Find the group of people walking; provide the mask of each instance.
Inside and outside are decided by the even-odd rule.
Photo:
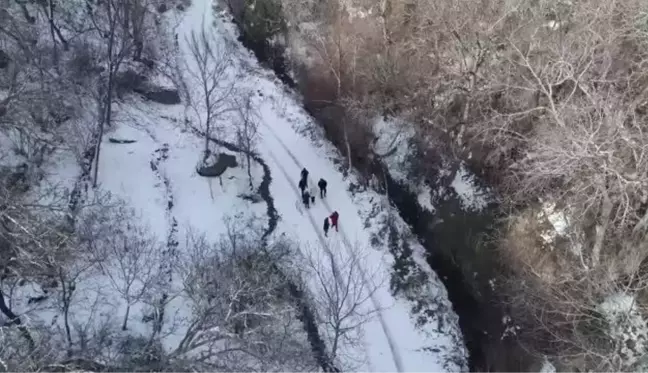
[[[308,179],[309,171],[304,167],[301,172],[301,177],[298,185],[301,191],[302,202],[307,209],[312,205],[314,205],[317,192],[314,186],[310,184]],[[325,218],[324,225],[324,230],[325,236],[327,236],[329,228],[334,227],[338,232],[338,221],[339,215],[337,211],[334,211],[331,215]],[[317,184],[320,194],[320,199],[324,199],[327,194],[327,181],[321,177]]]

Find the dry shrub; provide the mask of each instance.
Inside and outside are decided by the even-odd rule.
[[[502,261],[508,270],[503,287],[506,300],[514,325],[520,328],[516,331],[517,339],[525,350],[538,357],[549,356],[552,361],[558,364],[559,369],[604,371],[627,370],[633,363],[627,355],[643,353],[641,338],[643,331],[634,329],[623,321],[620,328],[629,328],[630,332],[621,336],[613,334],[615,326],[602,314],[599,305],[612,294],[638,294],[639,315],[645,318],[644,294],[648,281],[647,273],[638,272],[629,277],[617,278],[617,262],[612,258],[594,269],[585,269],[579,255],[573,251],[573,245],[582,244],[566,238],[556,239],[551,243],[546,243],[542,238],[552,227],[548,221],[538,218],[538,209],[528,208],[510,218],[506,229],[498,242]],[[633,317],[628,314],[625,318]]]
[[[328,136],[348,157],[348,167],[355,167],[365,172],[371,163],[369,156],[373,139],[371,121],[375,117],[371,113],[371,107],[355,98],[365,89],[362,77],[358,72],[360,50],[362,46],[354,25],[341,15],[335,6],[330,5],[323,10],[330,23],[322,26],[322,34],[312,33],[306,36],[308,44],[313,56],[309,66],[303,66],[299,73],[298,79],[306,107],[324,127]]]
[[[331,78],[321,73],[310,71],[302,71],[299,81],[304,88],[302,92],[306,109],[315,117],[325,130],[328,138],[340,149],[346,153],[345,142],[347,137],[350,145],[352,164],[360,170],[365,171],[369,165],[370,159],[366,156],[370,153],[373,136],[370,125],[361,115],[354,115],[353,111],[344,104],[334,105],[336,88]],[[345,137],[345,126],[346,127],[346,139]]]
[[[101,64],[100,52],[95,46],[88,42],[83,41],[71,43],[69,60],[67,62],[69,73],[69,78],[75,82],[81,84],[96,78],[96,75],[104,70],[104,68]]]
[[[554,283],[567,280],[564,276],[570,276],[572,263],[565,259],[565,255],[560,255],[557,248],[552,247],[543,241],[542,234],[553,229],[548,221],[542,221],[538,220],[539,209],[530,208],[508,218],[506,231],[499,243],[499,251],[502,258],[515,276],[531,275],[543,282]]]

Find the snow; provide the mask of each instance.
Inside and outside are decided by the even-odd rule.
[[[556,369],[554,365],[545,357],[543,360],[543,363],[539,371],[539,373],[556,373]]]
[[[391,176],[401,183],[408,185],[410,189],[417,194],[419,204],[424,208],[431,212],[435,211],[433,196],[433,192],[428,186],[421,182],[415,183],[411,181],[407,171],[411,167],[410,162],[413,152],[411,143],[416,135],[413,127],[402,121],[397,119],[385,120],[385,118],[377,118],[374,122],[374,132],[376,136],[376,141],[374,145],[374,151],[378,154],[382,155],[381,159],[385,162]]]
[[[458,170],[450,186],[453,188],[460,198],[462,202],[462,206],[467,210],[478,211],[482,210],[488,206],[489,201],[485,192],[480,190],[474,186],[474,176],[468,173],[463,163]]]
[[[623,367],[627,368],[637,362],[644,356],[648,349],[648,345],[646,342],[648,335],[648,326],[638,307],[636,299],[634,295],[626,292],[620,292],[608,296],[598,305],[597,310],[602,314],[608,326],[607,335],[614,340],[618,350],[617,353],[623,357]]]
[[[546,217],[552,226],[554,230],[556,235],[565,235],[569,226],[569,222],[565,212],[563,211],[556,211],[556,207],[555,203],[546,202],[542,204],[542,209]]]
[[[541,221],[545,219],[548,221],[548,228],[541,231],[540,235],[543,240],[549,247],[553,249],[557,239],[560,237],[568,237],[569,233],[569,229],[571,225],[567,211],[560,209],[558,209],[555,203],[547,201],[542,201],[540,212],[537,217]],[[572,242],[567,246],[570,252],[578,257],[582,256],[582,246],[578,241]]]
[[[411,310],[414,306],[410,299],[392,294],[389,280],[395,260],[386,247],[372,243],[372,238],[382,234],[381,219],[393,218],[400,230],[407,231],[407,225],[393,213],[386,197],[370,190],[353,193],[348,190],[349,183],[358,182],[353,173],[346,179],[333,161],[339,154],[333,146],[309,135],[314,124],[291,93],[285,91],[272,75],[263,71],[247,50],[237,43],[235,27],[220,18],[214,18],[210,0],[194,0],[175,30],[179,36],[181,59],[190,60],[185,38],[205,26],[218,42],[234,44],[238,49],[230,77],[253,93],[254,104],[259,108],[261,121],[258,152],[270,169],[272,180],[270,188],[280,219],[272,240],[287,236],[298,242],[303,256],[313,258],[331,273],[356,271],[360,289],[367,299],[359,305],[358,314],[370,315],[357,330],[357,342],[342,342],[336,362],[348,370],[371,371],[466,371],[466,353],[456,317],[447,298],[446,290],[425,261],[425,250],[414,237],[403,238],[412,248],[413,261],[428,277],[420,297],[438,303],[439,314],[428,316],[444,326],[435,327],[430,323],[421,325]],[[188,111],[183,105],[167,106],[146,102],[136,97],[129,97],[115,108],[115,127],[109,128],[102,141],[99,168],[98,192],[107,192],[134,210],[138,223],[164,246],[170,237],[180,241],[178,252],[156,260],[172,261],[185,250],[182,240],[190,231],[202,232],[210,243],[216,243],[225,232],[225,222],[232,217],[266,222],[266,204],[252,202],[241,197],[249,188],[244,168],[229,169],[222,178],[203,178],[196,173],[196,166],[201,159],[204,140],[196,136],[183,125]],[[101,313],[100,319],[124,317],[126,303],[111,288],[110,279],[101,274],[85,273],[76,286],[83,291],[75,301],[82,306],[74,316],[80,323],[87,322],[91,314]],[[168,312],[171,326],[165,325],[164,344],[169,350],[178,345],[190,312],[180,296],[170,301]],[[317,198],[313,207],[306,211],[301,204],[297,185],[302,167],[309,169],[311,184],[324,177],[328,183],[328,196],[323,200]],[[50,170],[53,178],[70,187],[79,172],[74,156],[63,152],[54,158],[56,164]],[[150,305],[142,300],[132,306],[129,327],[135,333],[145,334],[151,327],[139,317],[150,309]],[[58,312],[40,312],[37,317],[23,305],[17,307],[36,323],[60,323]],[[324,237],[322,223],[335,209],[340,214],[339,233],[332,230]],[[432,192],[419,185],[420,202],[433,211]],[[469,193],[469,188],[457,182],[455,188],[469,203],[478,204],[480,199]],[[252,171],[255,190],[262,179],[262,168],[255,163]],[[312,272],[304,278],[311,291],[319,289]],[[189,73],[183,72],[186,86],[196,86]],[[135,140],[129,144],[110,143],[109,138]],[[170,293],[178,292],[178,279],[168,284]],[[35,294],[38,290],[24,287],[23,294]],[[321,325],[322,334],[332,331]],[[201,119],[189,116],[190,121],[196,123]],[[256,66],[253,72],[245,66]],[[95,310],[97,304],[107,305]]]
[[[416,193],[419,205],[431,212],[436,211],[435,205],[439,199],[447,198],[448,192],[440,186],[438,190],[434,190],[423,182],[414,182],[408,174],[408,170],[412,167],[413,158],[417,156],[412,144],[417,135],[413,125],[397,118],[376,118],[373,129],[376,139],[374,150],[380,155],[390,174],[394,179],[409,187],[410,191]],[[462,162],[450,184],[450,190],[459,197],[462,207],[468,211],[481,211],[486,208],[491,201],[489,191],[476,185],[475,177],[466,168]],[[448,165],[446,169],[440,170],[440,177],[451,175]]]

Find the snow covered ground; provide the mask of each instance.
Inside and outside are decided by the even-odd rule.
[[[441,200],[456,195],[463,206],[467,211],[481,211],[491,202],[489,198],[490,192],[477,186],[473,175],[471,175],[462,163],[453,177],[448,188],[440,187],[434,190],[428,185],[423,182],[416,182],[411,181],[407,171],[411,168],[412,157],[417,157],[412,143],[418,135],[412,125],[397,118],[377,118],[374,122],[374,132],[376,136],[376,141],[374,145],[374,151],[381,155],[381,159],[386,165],[391,176],[397,181],[407,186],[412,192],[416,193],[420,206],[432,212],[436,211],[434,206]],[[440,171],[440,179],[452,176],[448,165]]]
[[[348,187],[356,181],[353,173],[345,179],[334,162],[341,157],[336,149],[312,129],[316,127],[291,93],[286,91],[273,75],[260,68],[249,52],[236,42],[236,29],[223,18],[214,15],[211,0],[194,0],[192,5],[181,15],[182,19],[175,31],[178,35],[180,59],[187,62],[186,68],[192,68],[187,52],[186,37],[204,26],[217,42],[236,44],[237,52],[230,76],[254,94],[253,101],[260,113],[261,123],[257,153],[268,165],[272,178],[269,190],[280,218],[271,240],[288,237],[298,242],[303,261],[311,260],[317,265],[304,269],[304,280],[312,294],[313,304],[320,306],[322,286],[321,273],[329,273],[338,286],[346,278],[355,277],[357,308],[349,322],[359,324],[353,337],[341,341],[336,361],[343,369],[365,371],[458,371],[467,369],[466,353],[456,317],[447,298],[446,290],[425,262],[423,248],[411,237],[405,239],[412,248],[415,263],[426,274],[425,293],[417,295],[435,304],[436,314],[428,314],[425,322],[412,310],[418,306],[410,297],[392,295],[390,284],[395,259],[386,246],[383,225],[385,219],[392,219],[400,231],[407,233],[408,227],[392,210],[384,196],[372,191],[352,192]],[[182,240],[191,230],[204,233],[207,240],[216,243],[224,233],[227,219],[238,218],[267,222],[267,205],[240,197],[249,189],[246,172],[242,167],[228,170],[222,180],[201,177],[196,172],[204,141],[183,125],[186,118],[192,123],[200,122],[183,105],[167,106],[129,97],[116,108],[115,127],[104,136],[99,167],[99,190],[120,198],[133,208],[139,221],[164,245],[174,241],[179,251],[184,247]],[[328,183],[328,196],[306,211],[301,204],[297,185],[302,167],[309,169],[311,184],[324,177]],[[91,312],[99,312],[108,317],[124,314],[126,304],[107,290],[108,279],[88,274],[82,279],[89,289],[105,288],[101,294],[113,308],[98,310],[87,306],[87,312],[73,316],[81,322]],[[180,298],[169,301],[167,316],[176,328],[165,330],[165,344],[170,350],[179,344],[178,338],[186,331],[186,303]],[[59,317],[54,313],[37,313],[36,309],[27,305],[13,305],[33,323],[56,323]],[[151,327],[138,317],[148,309],[148,304],[136,301],[131,310],[130,328],[147,330]],[[64,154],[58,156],[61,181],[71,188],[74,172],[62,165],[75,159]],[[340,214],[339,232],[331,231],[325,238],[322,226],[325,218],[335,210]],[[263,171],[259,163],[253,163],[254,190],[262,180]],[[162,263],[175,260],[176,253],[166,252],[155,260]],[[198,85],[184,70],[182,74],[186,87]],[[329,336],[332,329],[321,320],[320,333]],[[89,293],[78,298],[77,302],[93,302]],[[111,139],[134,140],[127,144],[114,143]]]

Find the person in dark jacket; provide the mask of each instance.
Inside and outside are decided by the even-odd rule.
[[[309,173],[307,169],[305,168],[303,168],[301,172],[301,176],[302,180],[306,180],[308,179],[308,175]]]
[[[337,233],[338,229],[338,223],[339,215],[337,211],[334,211],[330,216],[331,223],[331,227],[335,227]]]
[[[330,226],[329,219],[327,216],[324,221],[324,229],[325,237],[327,236],[328,232]]]
[[[318,186],[320,190],[320,195],[322,199],[326,196],[327,189],[327,181],[322,178],[321,177],[318,183]]]
[[[303,195],[305,191],[307,186],[307,180],[302,178],[299,182],[299,184],[298,185],[301,191],[302,195]]]
[[[308,191],[306,189],[302,194],[302,200],[306,208],[309,208],[310,206],[310,195]]]

